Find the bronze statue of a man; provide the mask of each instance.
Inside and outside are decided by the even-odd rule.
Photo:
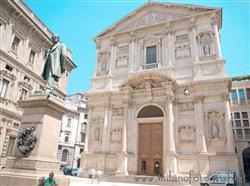
[[[62,74],[65,70],[64,68],[64,64],[66,57],[66,46],[63,44],[59,42],[60,37],[57,35],[53,35],[52,38],[53,45],[47,50],[46,54],[46,58],[44,67],[42,75],[43,79],[48,81],[47,82],[46,93],[50,95],[54,92],[53,91],[55,85],[55,81],[59,82],[58,81]]]

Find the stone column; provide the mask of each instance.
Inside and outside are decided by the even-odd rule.
[[[19,106],[24,110],[24,113],[21,122],[20,128],[29,128],[34,127],[37,138],[37,142],[33,150],[26,154],[22,154],[17,148],[15,148],[13,157],[8,157],[5,164],[5,169],[1,172],[0,177],[3,185],[10,185],[14,186],[25,185],[37,185],[37,180],[42,176],[47,176],[49,172],[54,171],[58,184],[64,186],[69,185],[69,179],[63,176],[61,171],[59,171],[59,160],[57,159],[57,155],[62,116],[69,111],[64,107],[63,101],[53,96],[47,97],[47,95],[37,95],[35,96],[29,96],[26,100],[19,102]]]
[[[226,93],[221,95],[221,99],[223,100],[225,115],[224,118],[225,116],[225,128],[226,132],[227,146],[227,151],[230,153],[235,153],[235,149],[234,138],[232,129],[231,120],[230,110],[229,101],[230,99],[228,94]]]
[[[166,27],[167,43],[167,50],[166,54],[167,54],[165,58],[166,58],[166,61],[168,58],[168,66],[171,66],[169,67],[173,66],[174,60],[173,62],[174,50],[174,46],[172,40],[172,27],[170,23],[167,23]]]
[[[114,38],[111,38],[111,54],[110,59],[109,70],[109,74],[112,75],[113,75],[115,69],[116,57],[116,42]]]
[[[196,40],[196,34],[197,36],[196,29],[196,20],[197,22],[196,18],[192,17],[189,22],[190,24],[191,37],[192,55],[194,62],[195,62],[199,61],[199,57],[198,48]]]
[[[175,99],[171,96],[170,96],[166,98],[166,104],[165,109],[167,114],[165,120],[168,121],[164,123],[165,125],[163,135],[164,140],[167,140],[167,152],[165,152],[163,159],[163,169],[168,172],[171,171],[171,173],[176,174],[177,172],[177,165],[176,152],[175,143],[174,132],[175,134],[174,127],[174,122],[173,103],[173,99]]]
[[[204,115],[203,104],[204,96],[197,96],[196,98],[195,96],[194,104],[195,102],[194,109],[195,114],[196,128],[197,146],[197,152],[201,154],[205,154],[207,153],[207,149],[205,133],[204,122]]]
[[[102,138],[102,148],[101,146],[102,152],[106,153],[108,150],[109,137],[110,135],[109,136],[110,132],[109,130],[110,126],[110,113],[111,111],[110,106],[111,105],[107,104],[106,103],[105,108],[104,114],[105,112],[104,121],[103,129]]]
[[[87,123],[86,134],[84,148],[84,152],[88,152],[89,151],[88,147],[89,149],[89,141],[91,134],[90,135],[91,123],[93,108],[93,106],[88,106],[88,116]]]
[[[128,117],[129,113],[128,115],[129,108],[128,108],[130,104],[130,90],[127,88],[123,90],[123,95],[124,93],[123,100],[124,109],[123,114],[123,121],[122,138],[122,148],[121,152],[117,154],[118,156],[118,167],[116,173],[116,175],[120,175],[124,176],[128,175],[128,161],[127,144],[127,133]]]
[[[130,36],[129,51],[129,65],[128,63],[129,67],[129,72],[133,72],[135,69],[134,65],[135,63],[135,58],[136,54],[135,47],[136,41],[136,37],[134,32],[131,32]]]
[[[218,14],[214,13],[210,16],[212,26],[213,28],[213,30],[215,38],[215,44],[216,54],[218,58],[222,58],[221,48],[220,43],[220,39],[219,35],[218,26],[217,27],[218,23],[217,15]]]
[[[96,44],[96,59],[95,68],[94,77],[97,77],[98,70],[99,60],[99,56],[98,58],[100,49],[101,48],[100,43],[97,39]]]

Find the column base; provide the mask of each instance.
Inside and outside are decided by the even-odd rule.
[[[130,175],[128,173],[128,156],[129,156],[126,152],[122,152],[118,154],[118,166],[117,170],[115,174],[117,176],[126,176]]]

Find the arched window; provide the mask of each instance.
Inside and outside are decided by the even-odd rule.
[[[138,115],[138,118],[142,118],[155,117],[163,117],[164,115],[162,111],[159,107],[151,105],[152,106],[147,106],[141,109]]]
[[[244,150],[242,153],[243,162],[244,166],[245,180],[246,182],[250,182],[250,147],[249,147],[245,149]]]
[[[61,160],[62,162],[66,162],[68,157],[68,151],[69,150],[65,149],[62,151],[62,155]]]

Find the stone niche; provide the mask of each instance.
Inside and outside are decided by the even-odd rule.
[[[107,75],[109,71],[109,67],[110,55],[110,51],[108,50],[103,50],[105,51],[100,51],[98,54],[97,70],[96,75],[99,76]]]
[[[225,132],[224,123],[224,113],[214,110],[205,114],[206,125],[209,139],[212,140],[224,139],[225,137],[224,130]]]
[[[203,33],[199,33],[197,37],[198,44],[199,50],[199,55],[201,60],[204,60],[208,58],[212,58],[215,57],[216,52],[215,51],[214,42],[215,44],[214,38],[214,34],[211,32],[201,32]]]
[[[91,122],[91,139],[92,139],[91,141],[93,142],[100,143],[102,138],[102,131],[104,120],[104,119],[100,117],[96,117],[92,119]]]

